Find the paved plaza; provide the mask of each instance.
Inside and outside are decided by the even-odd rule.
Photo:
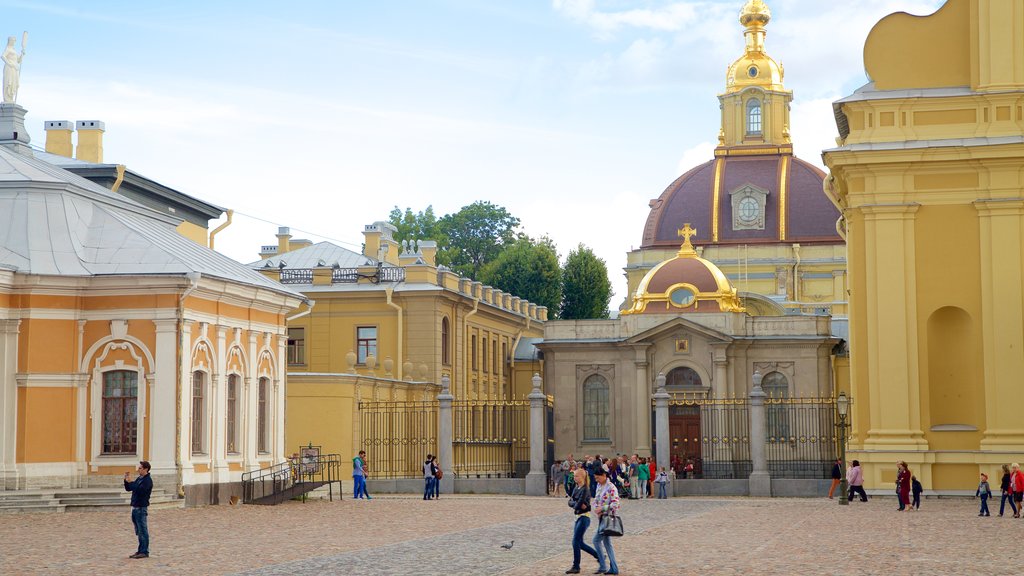
[[[0,515],[0,574],[235,574],[258,575],[345,574],[502,574],[515,575],[562,574],[571,564],[570,532],[573,518],[563,498],[456,496],[429,503],[415,497],[383,496],[370,501],[291,502],[275,507],[248,506],[155,510],[150,515],[152,557],[143,561],[126,559],[136,549],[128,511]],[[623,517],[628,534],[614,542],[622,574],[699,574],[703,576],[743,574],[814,574],[987,575],[1017,573],[1024,560],[1024,521],[1005,517],[978,518],[974,500],[926,500],[918,513],[896,513],[895,499],[877,499],[844,507],[824,499],[678,498],[624,502]],[[584,554],[583,573],[592,573],[597,564]],[[504,550],[499,545],[515,540],[512,550]]]

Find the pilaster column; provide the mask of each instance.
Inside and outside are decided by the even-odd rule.
[[[669,422],[669,407],[670,397],[665,388],[666,376],[660,372],[656,380],[656,392],[653,397],[655,401],[655,420],[657,447],[656,462],[659,467],[667,467],[670,462],[671,440]],[[671,486],[674,479],[674,474],[669,474],[669,485],[666,489],[669,494],[673,493]]]
[[[646,457],[651,455],[650,439],[651,435],[651,407],[650,403],[652,382],[649,376],[649,363],[646,356],[646,347],[636,346],[635,351],[635,358],[634,363],[636,371],[634,390],[634,419],[635,425],[634,432],[633,452]]]
[[[20,320],[0,320],[0,489],[17,489],[16,448],[17,414],[17,384],[14,376],[17,371],[17,351]]]
[[[215,327],[216,333],[216,348],[214,352],[216,360],[216,372],[211,379],[212,383],[211,397],[212,396],[211,416],[213,420],[210,449],[212,480],[214,484],[228,481],[228,473],[226,437],[227,341],[227,328],[219,325]]]
[[[247,471],[259,468],[257,451],[258,403],[258,385],[252,385],[255,379],[259,377],[258,368],[258,334],[255,330],[248,331],[249,338],[248,347],[248,365],[246,369],[247,376],[245,384],[246,391],[244,397],[243,416],[244,428],[244,460],[243,469]]]
[[[752,462],[752,472],[749,478],[749,486],[750,496],[771,497],[771,481],[767,462],[765,410],[764,405],[766,395],[761,387],[762,375],[756,371],[753,376],[753,388],[749,395],[750,437],[750,451]]]
[[[734,392],[732,384],[729,381],[729,372],[728,368],[729,364],[726,347],[714,348],[713,355],[714,384],[715,390],[712,391],[712,396],[720,396],[732,395]]]
[[[273,415],[273,435],[271,439],[271,446],[273,446],[273,462],[281,462],[290,454],[286,451],[285,442],[286,378],[286,367],[287,363],[286,346],[286,332],[277,335],[278,352],[274,362],[277,372],[277,376],[274,380],[273,385],[272,406],[271,410]]]
[[[154,357],[153,382],[150,392],[149,428],[150,448],[149,456],[152,467],[152,473],[156,475],[175,474],[175,446],[177,378],[177,356],[178,336],[176,319],[154,320],[156,337]],[[183,357],[183,363],[187,363],[187,357]]]
[[[542,496],[547,494],[547,473],[544,469],[544,451],[546,444],[545,423],[544,412],[546,397],[541,388],[542,381],[539,375],[535,373],[532,379],[533,388],[528,397],[530,402],[530,470],[526,478],[526,494],[533,496]]]
[[[442,391],[437,397],[439,404],[438,419],[438,442],[437,447],[439,464],[443,473],[441,480],[441,492],[448,494],[454,494],[454,467],[452,403],[454,398],[450,390],[451,382],[449,376],[445,375],[441,378]]]
[[[854,353],[866,354],[868,364],[868,379],[871,402],[871,425],[864,444],[865,449],[926,450],[927,444],[922,432],[920,389],[918,361],[918,319],[916,293],[915,232],[914,220],[919,204],[863,206],[866,271],[866,317],[867,339],[852,342],[858,348]]]
[[[982,328],[986,421],[982,446],[990,449],[1024,451],[1024,422],[1021,418],[1019,407],[1024,404],[1024,388],[1019,384],[1024,368],[1024,281],[1022,273],[1024,230],[1024,199],[980,201],[973,203],[978,212],[980,240]]]
[[[192,427],[192,413],[191,409],[192,395],[192,355],[191,351],[192,339],[191,331],[194,321],[184,320],[181,325],[180,354],[181,362],[178,368],[181,390],[175,393],[180,394],[181,400],[179,407],[178,418],[181,423],[181,427],[178,442],[177,450],[182,463],[191,462],[191,450],[190,439]]]

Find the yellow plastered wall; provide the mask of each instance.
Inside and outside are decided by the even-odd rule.
[[[208,242],[209,232],[207,227],[200,226],[187,221],[183,221],[177,226],[176,230],[180,235],[193,241],[200,245],[208,247]]]
[[[51,462],[68,462],[74,460],[76,415],[75,406],[75,388],[18,388],[18,402],[17,461],[28,463]]]

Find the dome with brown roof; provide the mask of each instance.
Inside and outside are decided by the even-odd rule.
[[[721,312],[742,312],[744,309],[737,296],[736,290],[732,287],[724,273],[715,265],[709,261],[699,257],[690,240],[697,232],[687,223],[677,234],[686,238],[676,257],[665,261],[651,269],[639,284],[628,309],[621,314],[658,313]]]

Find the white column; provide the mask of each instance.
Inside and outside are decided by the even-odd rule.
[[[212,391],[211,413],[212,421],[210,443],[211,473],[211,483],[216,484],[228,481],[228,468],[225,438],[226,434],[226,400],[227,378],[226,372],[227,360],[227,327],[217,325],[216,329],[215,372],[211,379]]]
[[[450,388],[451,383],[449,377],[445,375],[441,378],[442,390],[437,398],[439,402],[438,421],[438,458],[443,474],[441,480],[441,492],[445,494],[454,494],[454,466],[452,405],[454,397],[451,393]]]
[[[89,424],[87,410],[88,385],[89,379],[88,374],[82,365],[83,359],[85,320],[77,320],[77,335],[76,344],[77,348],[75,368],[79,372],[76,376],[76,412],[75,449],[76,485],[82,487],[86,485],[85,480],[88,474],[88,465],[86,449],[87,432]],[[2,480],[0,480],[0,488],[2,488]]]
[[[191,330],[194,322],[186,319],[182,324],[181,332],[180,353],[181,363],[178,368],[180,381],[182,386],[178,417],[181,423],[181,432],[179,436],[177,449],[183,465],[191,460],[191,453],[190,438],[192,426],[191,409],[192,377]]]
[[[665,388],[666,379],[664,373],[659,373],[656,382],[657,390],[653,397],[655,401],[655,419],[657,446],[656,462],[659,467],[669,467],[670,457],[671,442],[669,420],[669,407],[670,397]],[[672,485],[674,474],[669,474],[669,485],[665,488],[669,494],[673,494]]]
[[[153,320],[156,327],[155,360],[153,385],[150,391],[149,429],[150,447],[149,457],[153,475],[176,474],[174,446],[176,423],[177,377],[177,356],[178,336],[176,319]]]
[[[636,374],[634,404],[634,417],[636,425],[634,432],[633,452],[646,457],[651,455],[651,448],[650,443],[651,431],[650,412],[651,414],[650,395],[651,384],[648,374],[649,363],[646,358],[646,348],[637,347],[635,364]]]
[[[273,362],[277,369],[277,374],[273,382],[272,408],[273,418],[273,430],[272,445],[274,449],[273,459],[275,463],[280,462],[289,455],[285,446],[286,383],[286,331],[277,336],[278,344],[278,353]]]
[[[244,415],[244,470],[248,471],[259,468],[257,455],[258,393],[258,335],[256,331],[249,330],[249,339],[248,362],[243,411]]]
[[[530,469],[526,478],[526,495],[537,496],[547,495],[547,472],[544,465],[544,453],[546,445],[545,422],[545,416],[544,412],[546,397],[541,388],[542,381],[539,375],[535,373],[532,379],[533,388],[528,397],[530,402]]]
[[[17,387],[15,376],[17,369],[17,349],[20,320],[0,320],[0,489],[17,489],[16,452],[17,408]]]

